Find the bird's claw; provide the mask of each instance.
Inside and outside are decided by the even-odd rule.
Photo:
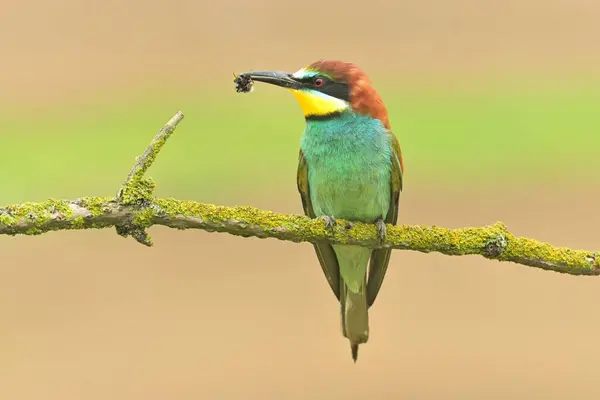
[[[336,222],[334,217],[326,216],[322,216],[318,218],[320,218],[325,221],[326,227],[326,229],[328,229],[331,231],[332,235],[335,234],[335,228]]]
[[[380,243],[383,243],[386,237],[387,233],[386,225],[382,218],[379,218],[376,222],[378,236]]]

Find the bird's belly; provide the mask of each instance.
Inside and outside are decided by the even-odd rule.
[[[375,166],[371,164],[367,164],[363,167],[355,165],[349,169],[341,169],[326,165],[309,167],[309,182],[312,202],[314,211],[317,216],[325,215],[348,220],[357,220],[367,222],[373,222],[381,217],[385,219],[390,203],[390,174],[389,165]]]

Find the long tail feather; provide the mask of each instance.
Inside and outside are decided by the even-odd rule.
[[[352,357],[355,363],[358,357],[358,349],[359,345],[368,341],[369,331],[368,309],[366,287],[366,278],[361,285],[357,293],[350,290],[346,284],[342,280],[340,286],[342,287],[340,300],[341,306],[342,333],[350,342]]]

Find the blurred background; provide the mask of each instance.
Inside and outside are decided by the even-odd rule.
[[[162,125],[180,108],[186,116],[148,174],[158,182],[157,195],[229,205],[250,205],[287,213],[302,213],[295,180],[299,142],[304,123],[300,109],[290,93],[261,84],[251,95],[235,94],[232,73],[255,69],[295,70],[320,58],[341,58],[364,67],[385,100],[406,161],[405,189],[401,196],[400,223],[460,227],[505,222],[514,234],[579,249],[599,250],[600,41],[600,2],[593,0],[528,0],[330,1],[316,5],[267,0],[215,2],[154,0],[150,1],[26,0],[3,5],[0,15],[1,70],[0,79],[0,204],[115,194],[134,161]],[[395,251],[384,285],[371,314],[371,336],[355,366],[340,331],[338,306],[325,281],[311,245],[153,227],[154,248],[145,248],[113,231],[58,232],[36,237],[0,237],[0,397],[4,399],[333,399],[398,399],[598,399],[597,369],[600,353],[595,345],[600,334],[600,278],[570,276],[476,258]]]

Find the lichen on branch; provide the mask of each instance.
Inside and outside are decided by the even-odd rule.
[[[161,225],[178,229],[199,229],[211,232],[222,232],[244,237],[271,238],[295,242],[353,244],[376,248],[384,247],[428,253],[436,252],[448,255],[479,255],[489,259],[512,262],[533,267],[575,275],[600,275],[600,253],[557,247],[528,238],[517,237],[510,233],[502,222],[490,226],[450,229],[434,226],[388,225],[386,241],[379,242],[375,224],[357,223],[350,224],[338,219],[333,234],[326,226],[324,221],[294,214],[287,215],[245,206],[237,207],[227,207],[182,200],[154,198],[142,206],[121,204],[117,198],[82,198],[71,201],[49,200],[42,203],[28,203],[0,208],[0,234],[38,234],[57,230],[106,228],[130,223],[142,230],[154,225]]]
[[[152,199],[154,190],[156,185],[153,180],[144,177],[145,173],[155,160],[158,154],[177,126],[184,116],[182,112],[178,111],[155,136],[142,155],[136,158],[136,162],[132,168],[127,178],[118,193],[116,200],[119,205],[135,207],[137,208],[146,206]],[[132,218],[115,226],[117,233],[124,237],[131,236],[138,242],[148,246],[152,246],[152,239],[147,233],[144,226],[138,223],[136,218]]]
[[[179,111],[159,132],[142,155],[138,157],[125,182],[116,197],[85,197],[74,200],[57,200],[51,199],[41,203],[27,203],[0,207],[0,235],[35,235],[59,230],[116,228],[118,234],[125,237],[130,236],[147,247],[153,244],[145,230],[155,224],[180,229],[199,229],[211,232],[222,232],[244,237],[271,238],[295,242],[350,244],[374,248],[388,248],[417,251],[426,253],[435,252],[453,256],[472,255],[575,275],[600,275],[600,252],[594,252],[557,247],[528,238],[517,237],[510,233],[505,225],[499,222],[491,226],[450,229],[434,226],[388,225],[386,239],[380,243],[375,224],[371,224],[338,220],[332,232],[322,219],[312,219],[299,215],[287,215],[250,207],[228,207],[174,199],[160,199],[153,196],[154,182],[144,177],[146,171],[156,158],[158,153],[184,115]]]
[[[155,136],[142,155],[136,158],[136,162],[132,168],[127,178],[119,191],[117,196],[122,204],[128,205],[151,199],[155,184],[152,180],[144,178],[145,173],[155,160],[158,154],[177,126],[184,116],[182,112],[178,111]]]

